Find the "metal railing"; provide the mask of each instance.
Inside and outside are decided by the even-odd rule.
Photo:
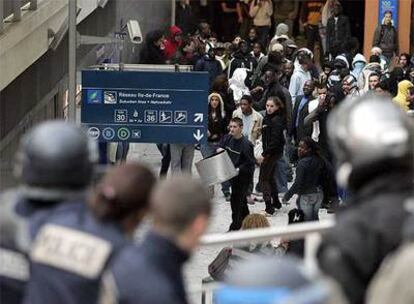
[[[304,263],[306,268],[310,271],[317,271],[316,255],[316,251],[319,245],[321,237],[321,234],[331,229],[335,224],[334,220],[324,220],[319,222],[308,222],[280,227],[273,227],[240,231],[221,234],[211,234],[203,236],[201,240],[201,246],[233,245],[249,243],[253,241],[257,242],[264,241],[268,241],[277,238],[285,240],[292,240],[304,238],[305,242],[305,254]],[[201,298],[201,304],[209,304],[213,303],[213,292],[220,285],[213,280],[209,280],[209,278],[202,279]]]
[[[5,23],[16,22],[20,21],[22,17],[22,11],[31,10],[36,10],[38,5],[38,0],[0,0],[0,35],[4,31],[4,27]]]

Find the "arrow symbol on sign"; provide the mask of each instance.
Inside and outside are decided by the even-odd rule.
[[[203,113],[195,113],[194,118],[194,122],[203,122]]]
[[[193,137],[198,141],[200,141],[204,136],[204,134],[198,129],[196,133],[193,133]]]

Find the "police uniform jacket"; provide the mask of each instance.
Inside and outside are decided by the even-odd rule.
[[[47,216],[55,207],[59,205],[60,201],[40,201],[28,199],[23,195],[19,189],[13,189],[0,195],[1,210],[0,208],[0,302],[11,304],[22,302],[27,282],[29,278],[30,272],[28,253],[33,239]]]
[[[71,202],[56,208],[49,216],[46,222],[40,229],[33,243],[31,251],[31,275],[27,289],[24,303],[69,303],[96,303],[98,298],[101,276],[111,259],[127,242],[120,227],[116,224],[109,222],[101,222],[93,216],[84,202]]]

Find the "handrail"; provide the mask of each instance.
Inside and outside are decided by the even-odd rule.
[[[285,238],[291,240],[301,238],[310,233],[322,233],[330,229],[334,226],[335,222],[334,220],[321,220],[323,221],[308,222],[295,224],[282,227],[273,227],[231,232],[223,234],[209,234],[202,237],[200,244],[202,246],[209,246],[231,244],[236,244],[245,243],[253,241],[263,241],[270,240],[274,238]]]
[[[335,220],[326,220],[301,223],[290,225],[283,227],[273,227],[231,232],[223,234],[211,234],[203,236],[201,240],[201,246],[209,246],[231,244],[245,243],[253,241],[264,241],[276,238],[281,238],[291,240],[301,238],[305,238],[305,252],[304,263],[306,268],[311,272],[317,271],[316,252],[320,239],[320,234],[325,232],[332,228],[335,224]],[[217,282],[213,281],[205,281],[203,278],[201,289],[192,289],[189,293],[196,294],[201,293],[201,304],[213,304],[213,292],[221,285]]]

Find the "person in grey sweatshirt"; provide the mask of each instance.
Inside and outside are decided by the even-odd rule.
[[[311,60],[310,56],[306,54],[302,54],[298,59],[300,66],[295,68],[295,69],[291,78],[290,84],[289,86],[289,90],[292,100],[295,100],[297,96],[302,95],[303,95],[303,87],[305,82],[309,80],[311,80],[311,75],[309,71],[309,70],[311,66]]]

